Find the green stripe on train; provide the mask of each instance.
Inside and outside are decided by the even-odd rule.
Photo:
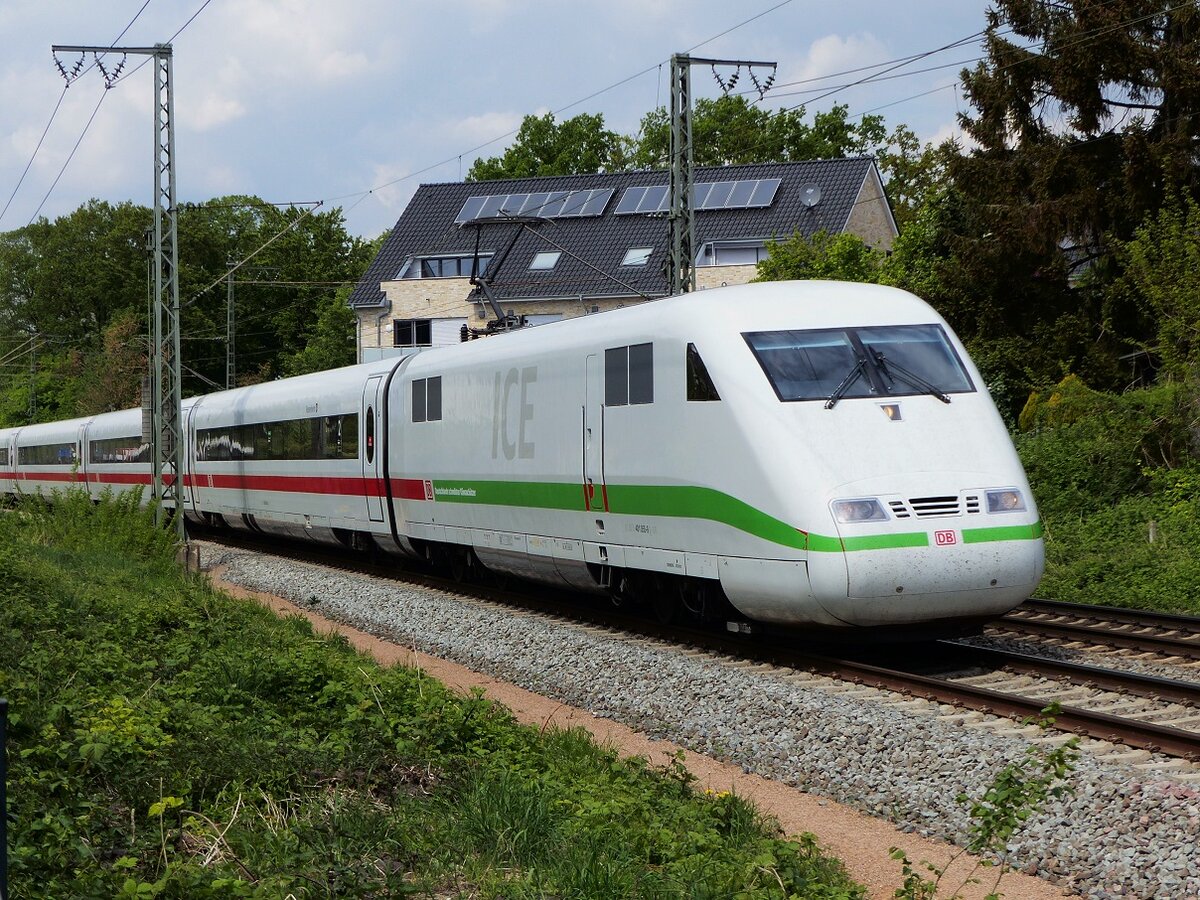
[[[986,528],[966,529],[962,531],[963,542],[967,544],[1019,540],[1031,540],[1043,537],[1043,524],[1039,521],[1030,525],[1003,526]]]
[[[804,532],[732,496],[710,488],[681,485],[608,485],[607,490],[609,513],[623,515],[703,519],[724,524],[764,540],[787,547],[815,552],[836,552],[921,547],[930,545],[928,534],[922,531],[841,538]],[[443,502],[579,511],[586,511],[582,485],[574,483],[488,481],[434,481],[433,486],[436,500]],[[1031,525],[963,530],[963,543],[1034,539],[1042,535],[1041,522]],[[594,501],[599,505],[601,498],[599,490]]]

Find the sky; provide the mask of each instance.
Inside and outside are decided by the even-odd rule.
[[[761,103],[770,110],[805,105],[809,115],[841,102],[853,117],[875,112],[933,142],[958,134],[957,114],[966,110],[957,73],[982,55],[978,38],[902,66],[885,79],[850,87],[848,83],[883,72],[879,64],[936,50],[983,31],[988,0],[745,0],[738,4],[705,0],[219,0],[0,0],[0,232],[20,228],[40,216],[54,220],[92,199],[154,205],[154,65],[131,54],[111,89],[89,54],[81,75],[65,89],[51,45],[146,47],[171,42],[178,203],[197,202],[229,194],[252,194],[274,203],[324,202],[322,209],[342,208],[349,232],[369,239],[391,228],[420,183],[460,181],[476,158],[502,154],[525,115],[552,112],[559,121],[581,113],[603,114],[607,128],[634,134],[644,113],[667,102],[670,54],[778,62],[776,84]],[[718,97],[721,90],[708,67],[695,66],[691,74],[694,97]],[[69,74],[81,54],[58,53]],[[101,60],[110,73],[122,60],[111,53]]]

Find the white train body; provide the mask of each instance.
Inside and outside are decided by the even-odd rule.
[[[827,282],[784,282],[712,290],[395,359],[215,394],[189,401],[186,413],[188,456],[184,501],[189,516],[352,543],[362,541],[445,560],[464,559],[469,551],[488,567],[585,588],[617,587],[631,575],[662,589],[717,585],[747,619],[787,626],[892,626],[987,619],[1014,607],[1035,588],[1043,568],[1042,530],[1028,484],[1002,421],[962,345],[931,307],[908,293],[888,288]],[[99,490],[115,475],[150,478],[148,464],[94,462],[88,450],[92,433],[113,438],[139,415],[129,412],[0,432],[0,445],[76,442],[90,489]],[[24,467],[17,457],[0,470],[0,489],[44,491],[63,484],[63,465]]]

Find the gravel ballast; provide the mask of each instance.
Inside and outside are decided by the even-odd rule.
[[[653,645],[570,624],[457,599],[435,591],[223,547],[213,547],[212,564],[223,566],[223,579],[249,589],[275,594],[332,619],[462,665],[686,747],[734,763],[751,772],[825,796],[924,835],[962,843],[969,821],[958,795],[981,796],[998,769],[1023,757],[1029,744],[1023,737],[970,728],[933,706],[917,711],[890,695],[805,675],[753,670],[730,661],[685,654],[677,647]],[[1200,898],[1200,789],[1170,775],[1083,753],[1070,779],[1073,791],[1026,824],[1009,843],[1009,862],[1016,868],[1061,882],[1086,897]]]

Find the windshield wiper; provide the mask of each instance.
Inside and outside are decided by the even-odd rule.
[[[855,365],[836,388],[826,401],[825,408],[832,409],[859,377],[865,374],[867,361],[865,357],[859,356]]]
[[[951,403],[951,398],[930,382],[893,362],[889,363],[882,353],[873,348],[868,347],[879,370],[890,382],[894,383],[895,379],[891,373],[892,369],[905,381],[911,386],[935,397],[946,404]]]

